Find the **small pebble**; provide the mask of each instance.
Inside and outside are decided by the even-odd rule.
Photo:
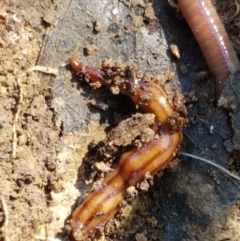
[[[90,44],[92,45],[87,45],[89,46],[85,47],[85,51],[87,55],[93,55],[94,54],[96,49],[95,46],[96,45]]]
[[[170,50],[174,56],[178,59],[180,59],[180,51],[178,46],[174,44],[172,44],[169,46]]]

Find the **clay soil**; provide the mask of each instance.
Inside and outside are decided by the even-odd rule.
[[[166,0],[90,0],[44,0],[40,1],[24,0],[3,0],[0,4],[0,195],[0,240],[10,241],[71,240],[70,227],[71,213],[86,196],[94,182],[118,162],[113,158],[119,156],[119,152],[110,154],[107,161],[96,159],[97,166],[93,164],[93,147],[106,138],[107,133],[122,120],[129,118],[138,111],[125,96],[114,96],[104,88],[94,90],[67,65],[68,57],[74,57],[89,65],[100,66],[103,59],[112,59],[131,64],[136,63],[143,72],[157,75],[161,85],[169,95],[177,91],[183,94],[188,112],[188,124],[184,130],[184,139],[181,146],[181,151],[197,155],[212,160],[235,174],[240,175],[239,101],[240,95],[238,85],[239,75],[231,76],[223,96],[221,107],[215,105],[213,79],[208,73],[208,69],[202,55],[186,23],[178,12]],[[211,166],[178,154],[170,166],[154,177],[149,177],[132,191],[133,198],[127,204],[106,226],[104,231],[94,240],[134,240],[138,241],[155,240],[173,241],[200,240],[219,240],[240,241],[240,203],[239,182],[233,179]],[[233,1],[221,0],[215,5],[235,47],[238,54],[240,53],[240,29],[239,14],[235,19],[231,18],[237,9]],[[169,48],[172,43],[180,48],[180,59],[176,58]],[[86,158],[91,156],[91,166]]]

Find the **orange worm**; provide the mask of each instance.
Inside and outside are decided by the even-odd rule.
[[[145,143],[139,148],[136,147],[122,155],[119,161],[117,168],[105,177],[100,188],[92,192],[77,209],[73,212],[71,224],[73,238],[76,240],[85,240],[89,235],[94,234],[97,228],[102,227],[117,211],[120,207],[121,203],[124,199],[124,194],[127,188],[135,185],[143,179],[147,171],[152,175],[164,168],[167,164],[174,156],[182,140],[182,135],[181,126],[176,130],[172,125],[172,118],[176,117],[176,121],[180,117],[174,105],[169,100],[163,89],[155,83],[146,81],[144,77],[138,78],[130,67],[126,66],[120,69],[115,66],[105,66],[101,69],[84,65],[70,57],[68,61],[75,71],[84,75],[92,85],[99,87],[102,83],[111,89],[114,85],[122,93],[128,95],[134,103],[138,105],[143,110],[148,113],[153,113],[155,116],[155,126],[153,128],[157,136],[152,141]]]
[[[216,98],[219,98],[223,88],[226,80],[230,74],[240,70],[240,64],[237,56],[232,44],[224,27],[211,1],[212,0],[178,0],[178,6],[186,20],[194,35],[201,49],[210,70],[215,77],[215,86]]]

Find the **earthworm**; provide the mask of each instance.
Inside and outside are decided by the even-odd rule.
[[[70,57],[69,62],[71,66],[76,72],[84,75],[94,87],[99,87],[103,84],[116,94],[120,92],[129,96],[132,101],[144,111],[155,115],[155,124],[152,128],[156,134],[155,138],[147,143],[143,143],[141,147],[135,147],[121,156],[117,168],[108,174],[104,179],[100,188],[91,192],[81,205],[73,212],[71,224],[73,238],[76,240],[84,240],[98,229],[103,227],[108,220],[113,217],[121,205],[121,203],[124,199],[124,194],[127,188],[135,185],[139,182],[144,179],[145,174],[148,172],[152,175],[165,167],[170,160],[174,157],[182,139],[182,128],[185,117],[178,113],[177,107],[171,102],[162,88],[156,84],[147,80],[135,67],[123,66],[122,65],[103,63],[102,69],[94,67],[86,66]]]
[[[236,53],[225,29],[211,1],[212,0],[178,0],[178,6],[191,29],[201,49],[208,66],[215,78],[215,88],[216,98],[219,98],[223,88],[226,80],[230,74],[240,70],[240,64]]]

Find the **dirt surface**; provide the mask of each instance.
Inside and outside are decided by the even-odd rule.
[[[126,96],[113,96],[104,87],[94,91],[86,82],[80,80],[66,63],[68,57],[74,57],[89,65],[100,66],[103,59],[120,60],[125,63],[136,63],[143,72],[158,75],[159,83],[169,95],[180,90],[185,96],[189,122],[185,130],[181,150],[210,159],[240,176],[239,153],[239,91],[234,91],[234,86],[238,86],[239,75],[231,77],[223,96],[222,107],[214,106],[213,79],[208,76],[207,66],[197,45],[186,23],[176,11],[166,0],[150,1],[136,0],[128,1],[108,0],[37,1],[3,0],[0,4],[0,113],[0,191],[1,195],[0,210],[0,240],[12,241],[49,240],[70,240],[69,227],[72,212],[88,193],[94,181],[112,166],[102,160],[97,160],[98,165],[81,164],[85,157],[92,156],[88,144],[95,142],[90,147],[105,139],[106,133],[122,120],[128,118],[137,111]],[[236,241],[240,240],[240,202],[239,183],[207,164],[180,155],[164,171],[154,177],[149,176],[135,188],[128,191],[127,205],[106,225],[103,235],[95,240],[164,240],[168,241],[183,240],[225,240]],[[228,31],[238,53],[240,53],[240,27],[239,16],[231,20],[235,12],[234,1],[217,1],[216,7]],[[36,65],[59,69],[59,76],[27,69]],[[179,59],[168,49],[171,44],[179,47],[180,55]],[[40,69],[47,72],[52,69]]]

